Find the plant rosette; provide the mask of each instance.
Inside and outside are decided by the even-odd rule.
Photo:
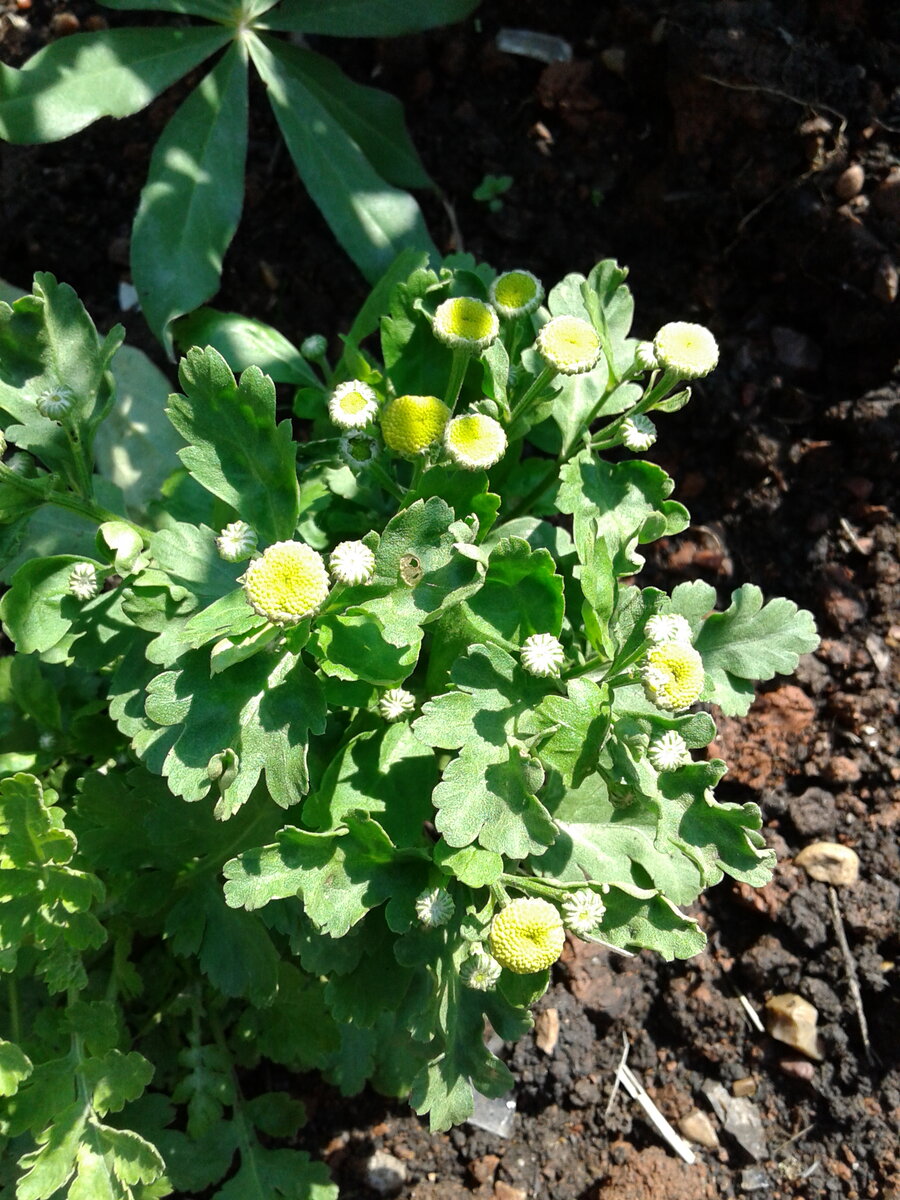
[[[725,763],[706,756],[718,714],[745,716],[759,682],[790,671],[818,642],[811,615],[746,583],[722,607],[706,582],[681,583],[669,594],[642,582],[644,546],[687,529],[690,519],[663,468],[619,451],[625,437],[665,436],[665,417],[688,400],[676,376],[700,378],[712,355],[704,335],[664,326],[640,382],[625,271],[609,261],[549,288],[542,311],[508,315],[534,284],[456,254],[436,267],[413,252],[376,287],[332,367],[294,383],[293,422],[267,373],[246,361],[246,342],[193,345],[180,364],[176,388],[150,369],[145,397],[115,392],[120,330],[101,338],[72,290],[41,274],[29,296],[0,307],[0,415],[13,449],[0,463],[5,591],[0,620],[16,652],[0,660],[0,688],[7,706],[0,785],[0,864],[10,897],[0,951],[6,978],[1,1120],[14,1148],[10,1169],[32,1200],[52,1200],[67,1180],[87,1196],[102,1162],[111,1195],[201,1192],[226,1175],[233,1193],[335,1195],[324,1168],[295,1148],[301,1107],[262,1083],[274,1073],[315,1071],[351,1096],[368,1080],[409,1100],[437,1131],[470,1118],[476,1093],[503,1093],[513,1078],[484,1043],[486,1020],[509,1040],[525,1032],[569,932],[626,952],[649,949],[669,960],[700,952],[705,936],[687,910],[726,875],[752,887],[766,884],[774,865],[757,805],[716,798]],[[446,316],[463,348],[435,336]],[[109,453],[112,435],[132,453]]]

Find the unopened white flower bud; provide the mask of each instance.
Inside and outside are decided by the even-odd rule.
[[[648,341],[640,341],[635,350],[635,365],[643,371],[649,371],[654,370],[659,366],[653,342]]]
[[[449,921],[453,914],[455,909],[454,901],[447,890],[442,888],[434,888],[423,892],[416,898],[415,907],[417,916],[421,924],[428,928],[443,926]]]
[[[497,961],[479,948],[473,952],[462,964],[460,968],[460,979],[466,987],[479,991],[490,991],[498,981],[502,973],[502,967]]]
[[[412,693],[402,688],[394,688],[385,692],[378,701],[378,709],[380,714],[386,721],[391,722],[398,720],[413,710],[415,706],[415,698]]]
[[[644,630],[645,635],[652,643],[660,643],[676,641],[690,644],[693,636],[689,622],[683,616],[676,614],[656,614],[647,620]]]
[[[534,634],[526,639],[521,650],[521,665],[529,674],[540,677],[558,676],[565,657],[564,649],[558,639],[549,634]]]
[[[327,340],[322,334],[313,334],[306,337],[302,342],[300,346],[300,351],[304,358],[314,361],[318,360],[324,357],[327,352],[328,346]]]
[[[675,730],[670,730],[651,743],[648,752],[650,760],[654,768],[659,772],[674,770],[692,760],[684,739]]]
[[[221,558],[229,562],[236,563],[249,558],[256,552],[258,543],[257,534],[250,525],[243,521],[239,520],[227,525],[215,540],[218,552]]]
[[[709,374],[717,365],[719,354],[717,343],[712,333],[704,326],[688,322],[671,322],[660,328],[654,340],[654,350],[661,366],[676,373],[680,379],[689,380],[703,377]]]
[[[61,418],[71,411],[75,401],[75,395],[71,388],[64,385],[60,385],[47,389],[36,398],[36,407],[42,416],[56,420]]]
[[[581,889],[566,896],[562,901],[562,908],[565,926],[581,937],[592,932],[600,922],[606,910],[606,906],[601,898],[591,889]]]
[[[69,576],[68,583],[68,591],[80,601],[88,601],[98,594],[99,584],[95,568],[89,563],[83,562],[75,564]]]
[[[329,556],[329,565],[332,576],[337,582],[350,585],[365,583],[372,577],[375,567],[374,553],[361,541],[345,541],[336,546]]]
[[[641,452],[650,448],[657,440],[656,428],[652,420],[644,414],[637,414],[625,419],[621,428],[622,440],[626,448],[635,452]]]

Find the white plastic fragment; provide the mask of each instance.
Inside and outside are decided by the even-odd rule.
[[[507,1138],[512,1133],[517,1101],[510,1095],[494,1099],[485,1097],[475,1090],[473,1112],[467,1123],[472,1126],[486,1131],[500,1137]]]
[[[559,37],[530,30],[503,28],[496,34],[496,48],[502,52],[526,57],[549,64],[556,62],[572,62],[573,52],[571,44]]]

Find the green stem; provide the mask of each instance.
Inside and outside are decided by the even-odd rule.
[[[557,369],[548,363],[534,380],[513,409],[509,420],[510,428],[521,417],[533,401],[558,374]]]
[[[10,469],[4,464],[0,463],[0,481],[11,485],[35,498],[40,503],[48,503],[73,512],[99,524],[111,521],[122,522],[134,530],[146,541],[152,536],[152,532],[128,519],[97,504],[88,497],[62,492],[48,492],[44,486],[45,481],[27,478]]]
[[[445,402],[450,410],[453,411],[458,398],[470,359],[472,355],[471,350],[465,347],[455,347],[452,353],[452,361],[449,379],[445,395]]]
[[[618,416],[594,436],[591,441],[591,449],[606,449],[618,443],[618,433],[626,420],[649,410],[664,397],[678,379],[674,373],[666,372],[648,390],[636,404]]]
[[[83,442],[75,426],[68,419],[62,418],[61,423],[70,447],[74,468],[74,472],[72,481],[74,490],[85,500],[91,501],[93,497],[92,467]]]
[[[385,468],[380,463],[373,461],[367,465],[366,469],[381,486],[386,491],[398,501],[402,501],[404,497],[404,493]]]
[[[11,1037],[12,1042],[18,1044],[21,1039],[21,1023],[18,988],[16,978],[10,975],[7,986]]]

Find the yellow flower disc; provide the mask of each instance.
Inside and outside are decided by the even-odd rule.
[[[655,353],[660,365],[677,373],[679,378],[687,380],[704,377],[712,371],[717,364],[719,355],[717,343],[711,332],[702,325],[686,322],[672,322],[663,326],[658,332],[653,344]]]
[[[704,687],[704,670],[701,656],[691,645],[680,641],[669,641],[652,647],[646,655],[642,671],[644,688],[649,698],[662,709],[675,712],[688,708],[699,699]]]
[[[466,297],[457,297],[443,301],[436,309],[433,320],[433,332],[437,338],[452,347],[466,348],[474,353],[486,349],[495,339],[499,331],[499,322],[496,314],[490,306],[478,299]]]
[[[453,418],[447,425],[444,440],[446,449],[451,459],[464,468],[472,470],[491,467],[502,458],[507,446],[506,435],[500,423],[485,414],[470,413]]]
[[[495,279],[490,288],[490,300],[500,315],[508,319],[534,312],[543,300],[544,291],[540,281],[530,272],[523,270],[514,270],[502,274]]]
[[[329,578],[322,556],[304,543],[284,541],[272,545],[250,564],[242,579],[246,598],[255,611],[275,624],[293,624],[313,615],[323,603],[329,593]]]
[[[580,318],[567,314],[550,319],[537,334],[536,347],[542,357],[561,374],[571,375],[589,372],[596,364],[601,348],[599,336],[591,324]]]
[[[416,456],[422,454],[441,440],[451,412],[442,401],[433,396],[404,395],[394,399],[383,408],[381,416],[381,429],[385,444],[394,452],[407,456]]]
[[[540,898],[517,898],[493,917],[490,935],[491,954],[503,967],[517,974],[531,974],[545,969],[558,959],[563,949],[565,934],[562,919],[555,906]]]

